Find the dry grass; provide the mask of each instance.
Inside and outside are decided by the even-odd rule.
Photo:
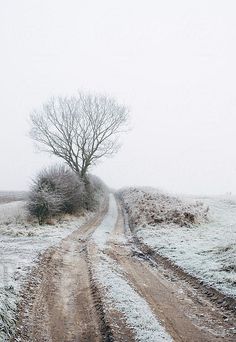
[[[208,221],[208,207],[206,207],[200,202],[190,203],[182,201],[176,197],[170,196],[156,191],[152,191],[141,188],[128,188],[120,191],[119,194],[121,199],[128,214],[130,224],[132,228],[150,226],[157,226],[161,224],[168,224],[173,223],[180,226],[188,226]]]

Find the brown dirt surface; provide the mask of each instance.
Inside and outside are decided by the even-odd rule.
[[[22,294],[22,299],[19,309],[17,333],[13,341],[37,342],[116,341],[136,341],[134,330],[127,322],[126,317],[106,300],[105,290],[95,277],[94,270],[101,256],[96,246],[96,242],[92,241],[92,235],[101,223],[107,211],[104,209],[90,221],[61,242],[58,247],[49,249],[42,257],[38,265],[32,271],[27,284]],[[236,323],[236,314],[229,308],[220,306],[199,288],[199,284],[192,279],[191,281],[179,274],[174,267],[160,262],[135,240],[125,222],[121,207],[118,202],[118,218],[116,224],[111,229],[103,254],[108,256],[123,270],[123,275],[132,288],[147,302],[152,312],[174,341],[195,342],[225,341],[231,342],[236,340],[236,335],[232,333]]]
[[[120,245],[111,240],[112,248],[109,249],[109,254],[122,266],[131,282],[143,298],[144,297],[151,307],[153,311],[163,323],[166,329],[175,341],[190,341],[194,342],[221,341],[236,341],[236,335],[230,335],[230,329],[235,326],[236,320],[236,315],[229,310],[223,310],[222,307],[218,307],[215,302],[207,298],[195,287],[193,282],[190,284],[177,276],[173,269],[168,268],[164,268],[146,253],[139,249],[132,237],[129,248]],[[119,217],[113,236],[117,234],[126,234],[121,208],[119,206]]]
[[[19,317],[17,328],[17,333],[13,341],[20,337],[22,341],[51,341],[56,342],[63,341],[67,342],[78,341],[100,341],[104,338],[101,336],[102,326],[102,322],[99,310],[97,309],[90,281],[90,277],[86,254],[86,244],[88,238],[96,228],[101,221],[106,210],[105,209],[93,219],[62,241],[62,243],[56,248],[52,248],[43,255],[39,264],[32,272],[27,286],[24,290],[23,299],[20,304]]]

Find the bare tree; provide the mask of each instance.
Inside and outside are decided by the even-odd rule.
[[[119,149],[118,137],[119,133],[125,130],[127,124],[128,114],[128,110],[126,106],[118,104],[114,98],[102,95],[95,95],[87,93],[78,93],[78,95],[70,97],[62,97],[52,98],[38,110],[34,111],[31,115],[31,136],[39,145],[43,150],[51,153],[61,158],[77,173],[84,179],[90,166],[94,164],[103,157],[112,155]]]

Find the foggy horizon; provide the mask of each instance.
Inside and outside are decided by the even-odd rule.
[[[73,95],[78,90],[109,94],[130,108],[132,130],[121,136],[122,148],[114,157],[102,160],[97,166],[90,169],[91,173],[99,177],[109,186],[116,189],[126,186],[149,186],[173,193],[202,195],[236,193],[236,155],[233,148],[236,143],[235,127],[236,99],[235,94],[236,72],[236,50],[235,46],[236,26],[234,15],[236,8],[235,2],[209,1],[188,2],[183,0],[162,2],[152,0],[147,2],[130,0],[113,3],[107,0],[95,1],[25,1],[19,2],[11,0],[1,4],[0,21],[0,33],[2,44],[1,67],[1,109],[0,142],[1,164],[0,191],[28,190],[31,180],[41,169],[61,160],[51,157],[45,153],[36,153],[33,142],[28,135],[30,127],[29,116],[32,110],[39,108],[50,96]]]

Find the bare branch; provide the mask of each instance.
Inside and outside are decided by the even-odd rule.
[[[44,104],[40,110],[34,111],[31,115],[31,123],[32,125],[30,134],[33,140],[35,140],[44,151],[52,153],[66,162],[72,170],[84,177],[91,165],[96,164],[97,161],[103,157],[110,156],[117,152],[119,147],[118,138],[119,133],[123,132],[127,124],[128,116],[128,110],[126,106],[121,105],[113,98],[102,95],[95,95],[81,92],[76,96],[51,98],[48,102]]]

